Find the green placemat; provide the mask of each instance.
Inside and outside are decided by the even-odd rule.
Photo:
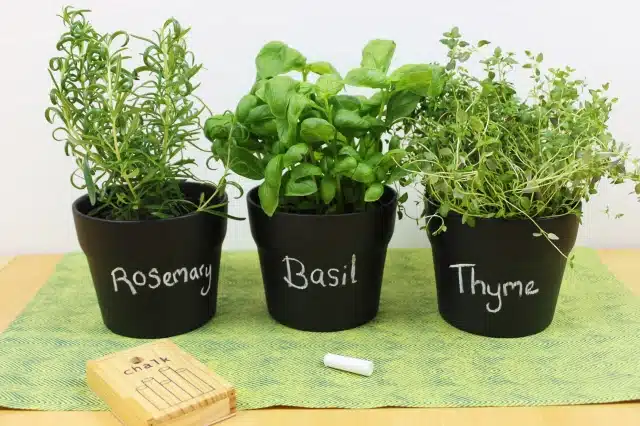
[[[443,322],[437,312],[431,257],[429,250],[391,250],[388,256],[380,313],[375,321],[358,329],[335,333],[310,333],[291,330],[274,322],[267,314],[256,253],[235,252],[223,254],[218,313],[214,320],[201,329],[173,340],[237,386],[239,409],[249,409],[277,405],[361,408],[383,406],[495,406],[594,403],[640,399],[640,301],[611,275],[592,250],[578,248],[575,269],[567,270],[554,323],[546,332],[527,338],[506,340],[478,337],[457,330]],[[85,385],[85,361],[136,345],[143,341],[119,337],[107,331],[102,323],[84,256],[75,254],[65,256],[52,277],[17,320],[0,337],[0,406],[46,410],[103,410],[107,408]],[[375,373],[367,378],[322,367],[322,357],[327,351],[375,360]]]

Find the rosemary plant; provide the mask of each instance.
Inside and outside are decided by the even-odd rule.
[[[123,31],[101,34],[86,19],[87,11],[66,7],[60,15],[66,29],[56,46],[61,55],[50,59],[49,72],[54,86],[50,93],[51,105],[44,114],[50,123],[62,123],[53,132],[53,139],[64,142],[66,154],[74,157],[77,168],[70,177],[72,186],[87,191],[93,206],[90,215],[113,220],[138,220],[175,217],[197,211],[219,214],[226,184],[226,170],[212,195],[192,199],[181,192],[180,183],[185,180],[202,182],[189,170],[196,162],[184,154],[188,146],[198,147],[196,143],[201,133],[200,115],[206,107],[195,92],[198,87],[194,79],[202,67],[187,46],[186,38],[190,28],[183,28],[176,19],[168,19],[152,38],[133,36],[146,44],[141,66],[130,68],[129,34]]]

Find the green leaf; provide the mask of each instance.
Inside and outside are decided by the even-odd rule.
[[[300,134],[301,139],[308,143],[324,141],[325,142],[331,140],[335,135],[336,129],[326,120],[319,118],[312,117],[306,119],[301,123]]]
[[[467,122],[468,118],[468,114],[467,113],[463,108],[459,107],[456,112],[456,121],[463,124]]]
[[[365,193],[365,197],[364,198],[366,202],[373,202],[377,201],[381,197],[384,192],[384,186],[380,183],[376,182],[369,186]]]
[[[320,91],[329,95],[334,95],[340,92],[344,88],[344,83],[338,75],[332,74],[326,74],[320,76],[316,82],[316,85]]]
[[[313,84],[309,82],[304,82],[304,81],[299,83],[298,89],[298,93],[302,95],[306,95],[310,94],[314,92],[316,86]]]
[[[345,133],[345,131],[362,130],[368,130],[370,126],[370,123],[359,115],[357,112],[345,109],[341,109],[336,112],[334,119],[334,124],[340,132]]]
[[[235,115],[238,121],[242,123],[246,120],[251,110],[255,108],[259,101],[257,97],[251,94],[249,94],[242,97],[237,106],[236,109]]]
[[[279,141],[287,147],[290,137],[289,132],[289,123],[286,118],[276,118],[275,120],[278,137]]]
[[[272,41],[263,46],[256,58],[255,62],[259,79],[265,79],[270,78],[290,71],[296,69],[303,69],[307,59],[296,50],[279,41]]]
[[[362,110],[365,112],[376,109],[378,109],[384,100],[384,95],[382,91],[378,91],[373,95],[369,98],[363,101],[362,102]]]
[[[354,111],[359,111],[361,107],[361,101],[358,97],[349,95],[337,95],[332,98],[331,101],[334,104],[340,109],[346,109]]]
[[[388,127],[385,123],[385,122],[375,117],[367,115],[367,116],[362,117],[369,123],[369,128],[375,131],[384,132]]]
[[[389,84],[386,75],[381,71],[375,69],[361,68],[357,68],[348,72],[345,78],[345,83],[353,86],[375,88],[386,88]]]
[[[634,189],[636,194],[640,195],[640,183],[636,184]]]
[[[269,106],[265,104],[256,106],[256,107],[250,110],[245,120],[246,123],[251,124],[269,120],[275,118],[271,111]]]
[[[552,233],[550,233],[550,232],[545,235],[551,240],[559,240],[559,238],[556,234]]]
[[[389,81],[395,84],[396,90],[408,90],[422,96],[426,96],[429,95],[429,90],[434,79],[434,73],[440,76],[440,67],[435,65],[423,64],[408,64],[400,67],[393,72],[389,77]]]
[[[237,146],[231,146],[228,161],[228,166],[234,173],[252,180],[259,180],[264,178],[264,174],[260,160],[254,156],[252,152],[247,149]]]
[[[322,61],[310,63],[307,68],[312,72],[319,75],[332,74],[339,75],[338,71],[328,62]]]
[[[536,57],[536,62],[540,63],[541,62],[543,61],[543,53],[539,53]]]
[[[388,70],[395,51],[396,45],[394,41],[377,39],[369,41],[367,45],[364,48],[362,54],[361,67],[363,68],[376,69],[386,74]]]
[[[486,40],[480,40],[477,45],[478,47],[482,47],[486,45],[490,44],[490,42]]]
[[[295,92],[296,87],[298,83],[295,80],[288,76],[276,76],[268,81],[265,86],[265,100],[274,116],[278,118],[285,118],[289,99]]]
[[[335,162],[333,172],[340,173],[350,174],[358,165],[358,161],[354,158],[350,156],[347,156]]]
[[[279,201],[279,184],[277,188],[268,185],[265,180],[260,186],[258,192],[259,197],[261,206],[263,210],[270,218],[274,213],[277,208]]]
[[[271,158],[267,164],[264,171],[264,178],[266,183],[270,186],[274,188],[279,188],[281,183],[282,177],[282,172],[284,168],[284,154],[278,154]]]
[[[383,159],[383,163],[386,167],[386,165],[396,165],[404,158],[406,154],[406,150],[399,148],[390,150],[384,154]]]
[[[283,161],[284,167],[289,167],[294,164],[300,161],[303,157],[305,155],[309,152],[309,148],[307,144],[303,143],[299,143],[292,146],[288,149],[284,155]]]
[[[250,126],[251,131],[257,135],[263,137],[271,137],[278,136],[278,131],[275,119],[269,119],[271,120],[261,121],[251,125]]]
[[[484,129],[484,125],[482,121],[477,117],[476,116],[472,116],[469,121],[471,128],[475,131],[479,133],[483,131]]]
[[[390,138],[389,143],[389,150],[399,149],[401,143],[401,139],[398,136],[394,135]]]
[[[361,159],[361,158],[357,151],[353,146],[349,145],[345,145],[339,150],[338,155],[347,155],[354,158],[358,161],[362,160]]]
[[[320,192],[322,200],[325,204],[329,204],[335,197],[336,192],[337,188],[336,180],[332,177],[326,174],[322,179],[320,183]]]
[[[317,183],[314,179],[310,178],[304,178],[297,181],[288,180],[285,190],[285,196],[295,196],[302,197],[314,194],[318,191]]]
[[[369,165],[364,162],[359,162],[357,166],[353,171],[349,177],[353,180],[359,182],[363,183],[368,184],[372,183],[375,179],[375,174],[373,168]]]
[[[409,194],[405,192],[398,198],[398,202],[402,204],[403,203],[404,203],[408,200]]]
[[[222,139],[226,140],[229,136],[230,131],[233,120],[233,116],[230,114],[222,114],[213,116],[207,119],[204,126],[204,133],[206,138],[210,141],[217,139]]]
[[[296,139],[298,122],[300,117],[310,102],[306,97],[300,94],[296,93],[289,98],[289,102],[287,110],[288,130],[288,139],[285,143],[289,144]]]
[[[322,170],[317,166],[307,163],[301,163],[291,170],[288,182],[287,182],[285,190],[285,195],[290,196],[305,196],[313,194],[318,190],[316,182],[312,177],[315,176],[322,176],[323,174]]]
[[[96,205],[96,186],[94,181],[93,181],[90,164],[89,163],[89,156],[86,152],[82,165],[82,169],[87,191],[89,196],[89,198],[91,205]]]
[[[365,160],[366,163],[375,169],[384,157],[384,155],[380,152],[375,152]]]
[[[387,126],[399,119],[408,117],[416,108],[421,98],[422,97],[409,91],[399,91],[393,93],[387,104],[386,111],[386,120]]]
[[[401,167],[397,167],[392,170],[392,171],[389,177],[386,181],[387,184],[391,184],[396,182],[405,177],[411,174],[411,171]]]

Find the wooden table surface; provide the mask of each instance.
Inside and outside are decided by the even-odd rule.
[[[318,409],[274,408],[239,412],[237,416],[222,423],[226,426],[269,425],[279,426],[352,425],[362,426],[395,425],[401,426],[420,425],[456,426],[460,425],[489,426],[507,426],[551,425],[574,426],[597,425],[640,426],[640,401],[626,403],[572,406],[537,407],[439,408],[392,408],[349,410],[337,409]],[[60,259],[61,255],[28,255],[12,258],[0,256],[0,332],[5,329],[44,283]],[[0,426],[119,426],[119,422],[109,412],[52,412],[0,409]],[[634,293],[640,296],[640,248],[619,250],[599,250],[602,260],[618,278],[631,288]]]

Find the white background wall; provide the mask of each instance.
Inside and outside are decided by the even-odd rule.
[[[77,0],[74,6],[94,9],[90,18],[99,31],[123,30],[148,35],[169,16],[176,16],[184,26],[192,26],[191,47],[208,69],[202,73],[202,96],[214,111],[233,108],[240,97],[248,91],[254,78],[254,58],[261,45],[270,40],[282,40],[297,48],[311,60],[330,60],[341,72],[358,65],[362,46],[371,38],[390,38],[398,43],[394,64],[442,60],[445,50],[438,42],[441,33],[456,24],[469,40],[488,39],[508,50],[544,51],[546,65],[555,66],[570,64],[593,85],[611,81],[611,95],[621,97],[611,121],[611,129],[617,138],[633,145],[633,154],[640,155],[639,105],[640,101],[640,60],[637,43],[640,39],[637,19],[640,8],[631,0],[562,0],[527,2],[484,0],[459,0],[452,2],[417,0],[374,1],[330,0],[315,1],[293,0],[216,1],[168,0],[121,0],[99,1]],[[44,120],[43,112],[47,105],[50,83],[46,68],[63,27],[56,15],[65,3],[58,1],[3,1],[0,30],[0,212],[0,255],[33,252],[58,252],[78,249],[71,214],[71,202],[80,194],[69,185],[68,179],[73,167],[71,159],[64,156],[62,144],[50,139],[51,126]],[[629,194],[631,187],[605,187],[601,194],[589,204],[579,238],[579,244],[600,247],[640,246],[640,204]],[[397,247],[427,246],[426,236],[417,230],[415,222],[404,220],[398,224],[392,244]],[[225,245],[226,249],[250,249],[254,247],[246,222],[231,222]],[[607,204],[626,215],[620,220],[609,219],[602,212]],[[234,201],[230,210],[237,215],[245,215],[245,199]]]

